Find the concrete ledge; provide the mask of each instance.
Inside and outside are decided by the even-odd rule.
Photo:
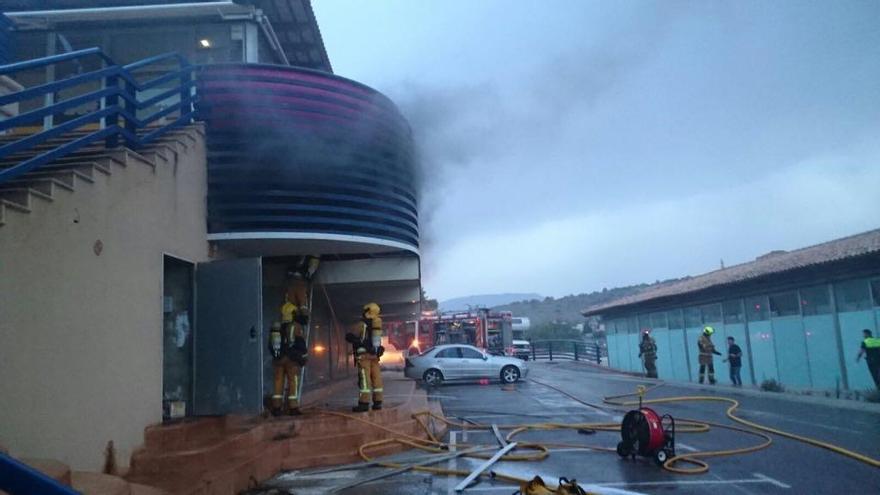
[[[231,495],[248,489],[286,470],[359,462],[358,447],[370,441],[392,438],[397,435],[428,438],[412,414],[426,410],[442,414],[439,404],[429,402],[425,391],[417,390],[413,381],[405,379],[398,373],[386,373],[386,407],[381,410],[353,415],[348,408],[355,403],[357,390],[350,378],[324,386],[304,394],[303,416],[293,417],[228,416],[221,418],[201,418],[170,425],[149,427],[145,432],[145,447],[133,455],[127,480],[174,494],[216,494]],[[371,451],[371,455],[378,456],[408,450],[404,445],[390,444]]]
[[[587,362],[577,361],[561,361],[593,368],[607,373],[639,378],[648,384],[664,384],[708,392],[722,393],[731,396],[748,397],[783,400],[798,403],[820,405],[856,411],[876,412],[880,411],[880,403],[873,403],[811,395],[798,394],[789,392],[766,392],[750,387],[739,388],[726,385],[708,385],[690,382],[676,381],[667,381],[660,379],[648,378],[641,374],[632,372],[621,371]]]

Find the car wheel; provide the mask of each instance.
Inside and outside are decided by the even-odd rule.
[[[424,373],[423,377],[423,381],[429,386],[438,386],[442,384],[443,380],[443,375],[439,370],[435,369],[429,369]]]
[[[501,381],[504,383],[513,383],[517,382],[520,378],[520,372],[518,368],[511,365],[509,365],[504,367],[501,371]]]

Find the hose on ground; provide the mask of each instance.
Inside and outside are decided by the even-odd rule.
[[[555,386],[532,379],[530,381],[554,390],[577,402],[594,409],[605,410],[652,404],[691,402],[696,401],[729,403],[726,416],[743,427],[703,420],[681,418],[675,421],[677,433],[704,433],[713,428],[729,430],[760,439],[759,443],[741,448],[683,453],[670,458],[662,465],[665,470],[679,474],[702,474],[709,470],[708,458],[746,454],[768,448],[773,442],[772,434],[824,449],[880,469],[880,460],[847,449],[831,443],[769,427],[745,419],[735,414],[740,405],[738,400],[727,397],[705,396],[684,396],[637,400],[622,400],[649,393],[664,384],[660,383],[637,392],[604,397],[602,405],[589,403]],[[473,422],[458,422],[426,410],[411,415],[423,432],[426,438],[402,433],[357,415],[327,410],[317,410],[321,414],[348,418],[390,433],[390,438],[365,443],[359,446],[358,454],[365,461],[385,468],[400,469],[405,465],[390,461],[378,461],[369,455],[370,451],[395,444],[437,454],[448,453],[450,446],[438,439],[426,420],[436,421],[458,430],[477,431],[492,431],[492,426]],[[504,439],[509,442],[519,435],[532,431],[563,430],[588,430],[610,432],[620,432],[620,424],[611,422],[575,423],[544,422],[509,425],[495,425],[498,429],[509,431]],[[499,460],[527,462],[541,461],[549,456],[551,448],[575,448],[611,452],[616,449],[598,445],[555,443],[517,442],[519,452],[506,454]],[[439,475],[468,476],[470,471],[426,466],[412,466],[412,470]],[[489,471],[480,475],[523,485],[531,480]],[[478,459],[488,459],[491,454],[473,453],[465,456]],[[459,443],[455,447],[464,449],[478,446],[473,444]]]

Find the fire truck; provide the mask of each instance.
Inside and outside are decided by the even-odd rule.
[[[422,350],[438,345],[459,343],[468,344],[485,349],[494,354],[503,354],[512,344],[512,313],[507,311],[493,311],[486,309],[477,310],[439,313],[435,312],[424,312],[418,324],[414,341],[414,346]]]

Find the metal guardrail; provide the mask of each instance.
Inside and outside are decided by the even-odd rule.
[[[542,340],[540,341],[531,341],[531,360],[545,359],[550,361],[557,360],[570,360],[591,362],[601,364],[601,357],[606,356],[606,352],[599,344],[573,340]]]
[[[104,140],[108,148],[119,146],[121,136],[127,147],[137,149],[155,140],[173,128],[191,122],[195,114],[193,106],[194,68],[185,58],[176,53],[161,54],[126,65],[118,65],[99,48],[90,48],[1,66],[0,76],[9,76],[23,71],[49,68],[65,62],[76,62],[90,58],[99,58],[102,68],[77,74],[64,79],[50,81],[12,93],[0,97],[0,106],[24,102],[49,95],[53,96],[62,91],[79,94],[0,121],[0,131],[7,132],[16,128],[41,122],[45,119],[88,104],[96,104],[97,108],[61,124],[49,126],[40,132],[29,134],[0,146],[0,160],[23,160],[0,170],[0,184],[74,152],[96,141]],[[155,69],[160,73],[147,80],[138,81],[138,71],[171,61],[175,66],[171,69]],[[34,149],[40,145],[69,133],[86,130],[83,135],[44,149]],[[139,99],[139,93],[169,87],[152,96]],[[159,123],[160,119],[175,115],[174,121]],[[139,111],[146,111],[155,110],[142,118],[138,118]],[[100,84],[100,89],[90,91],[86,86]],[[177,97],[173,104],[159,105],[173,97]]]

